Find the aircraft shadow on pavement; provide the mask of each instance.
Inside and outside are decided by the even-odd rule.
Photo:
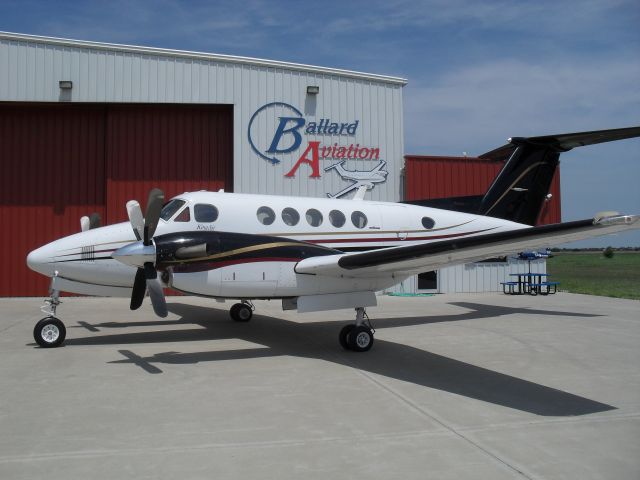
[[[180,316],[179,320],[157,321],[111,322],[90,325],[83,321],[80,326],[102,335],[67,339],[66,345],[119,345],[211,340],[216,339],[241,339],[261,347],[236,350],[181,353],[170,351],[142,357],[127,349],[118,350],[124,359],[112,361],[111,364],[133,364],[152,374],[163,373],[158,364],[185,364],[270,357],[284,355],[320,359],[356,368],[360,370],[467,397],[543,416],[576,416],[611,410],[615,407],[553,388],[406,345],[378,339],[372,351],[362,354],[338,350],[337,341],[338,321],[300,323],[256,314],[250,323],[231,322],[226,311],[171,302],[168,306],[171,312]],[[378,329],[456,321],[474,320],[518,313],[550,316],[595,317],[599,315],[486,305],[466,302],[455,302],[450,304],[466,308],[466,312],[452,315],[375,319],[374,326]],[[203,328],[195,328],[111,334],[102,334],[104,329],[119,329],[173,325],[188,326],[198,325]]]

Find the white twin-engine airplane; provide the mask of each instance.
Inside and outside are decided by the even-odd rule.
[[[83,232],[57,240],[28,254],[28,267],[52,278],[49,315],[36,324],[33,337],[41,347],[57,347],[65,340],[65,325],[55,316],[60,290],[89,295],[131,297],[130,309],[139,308],[147,291],[156,314],[164,318],[168,313],[162,288],[169,287],[193,295],[241,301],[231,306],[230,315],[236,321],[248,321],[253,313],[252,299],[281,299],[283,308],[307,312],[351,308],[356,308],[356,322],[343,327],[338,338],[343,347],[354,351],[369,351],[375,339],[364,308],[376,304],[375,292],[388,288],[416,273],[544,247],[640,227],[639,215],[600,214],[593,219],[533,227],[546,198],[561,153],[578,146],[640,136],[640,127],[529,138],[511,138],[508,144],[482,156],[507,161],[485,195],[403,203],[336,199],[303,198],[201,191],[178,195],[165,204],[161,190],[151,190],[144,218],[137,201],[126,203],[130,221],[100,228],[83,216]]]

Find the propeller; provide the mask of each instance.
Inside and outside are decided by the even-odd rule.
[[[166,317],[168,312],[164,295],[155,266],[155,247],[153,243],[153,237],[158,224],[162,207],[164,203],[164,193],[159,189],[155,188],[150,191],[144,218],[138,201],[133,200],[128,202],[126,206],[129,219],[137,239],[142,241],[125,246],[114,252],[113,257],[124,263],[138,267],[135,277],[130,304],[131,310],[136,310],[141,306],[144,298],[145,292],[148,291],[154,311],[159,317]]]
[[[98,228],[101,226],[101,217],[96,211],[89,216],[84,216],[80,218],[81,230],[82,232],[89,231],[87,230]]]
[[[100,216],[96,211],[89,216],[89,223],[90,227],[88,228],[92,229],[99,228],[101,225],[101,218]]]

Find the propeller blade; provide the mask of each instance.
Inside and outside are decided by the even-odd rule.
[[[162,190],[155,188],[150,191],[147,206],[144,223],[145,228],[143,237],[145,246],[150,244],[156,229],[164,202],[164,194]]]
[[[138,268],[136,274],[132,291],[130,306],[130,310],[135,310],[139,308],[142,304],[145,295],[146,287],[145,270],[141,268]]]
[[[130,200],[132,201],[127,202],[126,207],[129,220],[132,226],[134,232],[136,236],[137,240],[142,240],[144,232],[144,220],[140,206],[138,202],[134,200]]]
[[[90,228],[91,229],[99,228],[101,225],[101,218],[100,216],[96,211],[89,216]]]
[[[84,216],[80,218],[81,231],[83,232],[88,231],[90,228],[90,220],[88,216]]]
[[[154,264],[150,262],[145,262],[144,265],[144,269],[145,279],[149,281],[150,280],[155,280],[157,277],[157,272],[154,267]]]
[[[156,315],[163,318],[167,316],[168,312],[162,286],[157,278],[152,279],[147,279],[147,286],[149,294],[154,311]]]

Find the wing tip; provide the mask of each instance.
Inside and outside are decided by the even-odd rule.
[[[610,226],[613,225],[624,225],[629,226],[637,224],[640,219],[640,215],[621,215],[617,212],[601,212],[596,215],[593,220],[594,225]]]

